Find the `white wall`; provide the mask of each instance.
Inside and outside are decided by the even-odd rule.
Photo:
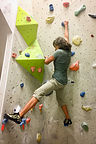
[[[16,0],[12,1],[14,0],[10,0],[4,1],[6,0],[0,0],[0,55],[1,53],[0,62],[0,122],[1,120],[1,115],[4,99],[5,94],[6,86],[8,75],[9,65],[12,49],[12,45],[14,30],[15,22],[16,18],[17,6],[17,2]]]

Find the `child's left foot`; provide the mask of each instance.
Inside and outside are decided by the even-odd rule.
[[[72,124],[72,123],[71,119],[65,119],[64,122],[64,126],[68,126]]]
[[[13,121],[18,124],[20,124],[22,122],[22,118],[20,117],[19,113],[15,113],[13,114],[4,114],[4,118],[9,119]]]

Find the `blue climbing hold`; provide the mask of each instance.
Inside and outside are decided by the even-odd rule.
[[[30,57],[30,54],[29,53],[25,53],[25,55],[26,57]]]
[[[24,87],[24,83],[21,83],[20,86],[22,89]]]
[[[75,55],[75,52],[71,52],[71,56]]]
[[[25,125],[26,123],[26,118],[23,118],[22,121]]]
[[[2,122],[2,124],[6,124],[8,121],[8,119],[4,118]]]
[[[20,126],[24,125],[24,122],[22,122],[21,121]]]
[[[61,24],[62,28],[63,27],[65,26],[63,21]]]
[[[53,4],[50,4],[49,7],[50,11],[54,11]]]
[[[80,95],[82,97],[84,97],[85,93],[86,92],[81,92]]]

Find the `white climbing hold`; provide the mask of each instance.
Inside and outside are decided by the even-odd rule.
[[[72,42],[74,44],[77,46],[79,46],[82,41],[81,37],[77,35],[73,37]]]
[[[92,67],[95,68],[96,68],[96,64],[93,64]]]

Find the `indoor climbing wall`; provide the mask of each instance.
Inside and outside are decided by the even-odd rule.
[[[25,115],[25,118],[31,118],[30,123],[25,125],[25,128],[14,123],[9,121],[6,123],[5,128],[2,134],[3,143],[6,144],[10,143],[11,144],[15,143],[16,144],[36,144],[41,139],[40,143],[45,144],[83,144],[81,143],[90,144],[96,144],[96,135],[95,137],[96,129],[96,122],[95,124],[96,116],[95,117],[96,109],[96,105],[95,107],[96,99],[95,95],[96,91],[96,85],[95,87],[96,79],[96,30],[96,4],[94,0],[77,0],[59,0],[61,1],[55,0],[30,0],[24,1],[19,1],[18,5],[26,11],[33,19],[37,21],[38,25],[37,34],[37,40],[44,56],[49,56],[54,52],[54,48],[52,44],[54,39],[60,36],[64,37],[64,20],[69,20],[69,40],[72,45],[72,56],[70,66],[68,70],[68,83],[63,91],[57,92],[57,95],[64,95],[64,99],[68,107],[69,113],[73,122],[71,126],[65,128],[63,123],[64,115],[60,107],[57,102],[56,97],[56,93],[54,92],[48,97],[45,96],[35,107]],[[12,53],[17,54],[11,58],[8,78],[4,103],[2,115],[2,121],[4,112],[14,112],[14,108],[18,106],[19,108],[24,106],[32,96],[35,89],[42,85],[40,81],[29,73],[28,69],[24,69],[24,62],[22,68],[21,66],[23,61],[22,61],[20,66],[17,62],[16,59],[23,57],[23,60],[25,59],[26,48],[28,48],[28,45],[17,29],[15,29],[13,44]],[[52,63],[44,67],[44,73],[43,82],[51,78],[53,71],[53,65]],[[28,50],[26,54],[30,53]],[[29,58],[27,56],[26,60]]]

